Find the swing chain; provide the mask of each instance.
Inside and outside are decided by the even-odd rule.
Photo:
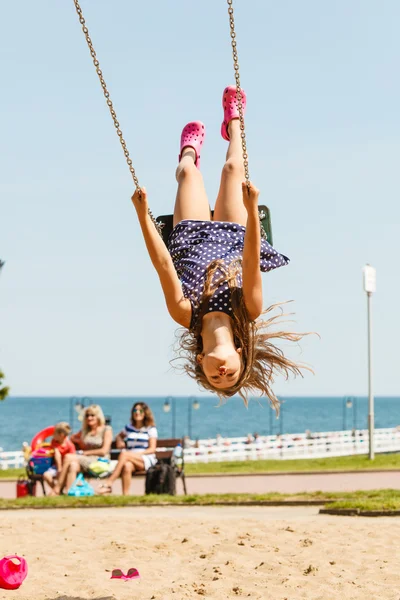
[[[233,0],[227,0],[228,6],[228,11],[230,23],[230,33],[235,75],[236,85],[236,93],[239,113],[239,117],[241,133],[241,139],[246,183],[249,185],[250,181],[248,159],[246,139],[244,118],[243,109],[241,89],[239,66],[238,57],[237,46],[234,17]]]
[[[141,190],[139,183],[123,134],[108,90],[104,79],[103,74],[92,43],[83,13],[78,0],[73,0],[86,41],[98,76],[101,84],[106,101],[108,107],[118,136],[130,171],[136,188],[140,194]],[[165,225],[156,220],[150,209],[148,209],[148,213],[160,236],[162,237],[162,229]]]
[[[236,94],[238,106],[241,135],[242,152],[246,183],[249,188],[250,185],[250,181],[248,157],[247,148],[245,128],[243,108],[242,99],[240,78],[238,54],[235,27],[233,3],[233,0],[227,0],[230,25],[230,31],[232,51],[234,66],[236,86]],[[262,238],[267,239],[267,235],[261,223],[262,219],[266,217],[262,210],[259,214],[261,234]]]

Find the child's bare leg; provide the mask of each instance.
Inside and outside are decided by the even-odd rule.
[[[62,470],[62,457],[60,452],[58,448],[56,448],[54,452],[54,458],[55,468],[57,469],[57,473],[59,476]]]
[[[80,470],[80,465],[77,456],[73,454],[67,454],[65,457],[61,472],[59,475],[58,481],[54,488],[56,494],[60,494],[65,485],[67,485],[67,490],[71,486]]]
[[[245,179],[242,151],[240,123],[239,119],[234,119],[229,122],[228,128],[230,140],[226,157],[226,161],[222,171],[220,188],[216,202],[214,213],[214,221],[220,221],[235,222],[245,226],[247,222],[247,212],[243,204],[242,193],[242,183]]]
[[[46,471],[43,475],[43,481],[46,482],[51,489],[51,495],[55,495],[54,489],[55,485],[55,482],[52,475],[48,472]]]
[[[210,213],[209,204],[204,185],[201,173],[194,163],[196,156],[194,149],[188,146],[183,149],[180,162],[176,171],[176,178],[178,183],[178,187],[174,211],[173,222],[174,226],[181,221],[186,219],[201,220],[210,220]]]

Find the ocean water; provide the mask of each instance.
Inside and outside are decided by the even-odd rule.
[[[364,396],[354,399],[351,407],[347,407],[343,397],[292,397],[282,398],[281,418],[276,419],[275,414],[269,407],[264,399],[252,399],[247,409],[239,398],[233,398],[220,407],[215,397],[197,396],[198,409],[193,409],[193,398],[179,397],[170,400],[170,412],[164,412],[165,397],[103,397],[79,398],[86,405],[93,403],[101,405],[105,414],[110,417],[114,434],[120,431],[128,420],[132,404],[140,400],[147,402],[153,411],[160,437],[178,437],[189,434],[192,439],[215,438],[217,432],[225,437],[238,437],[257,432],[261,435],[281,433],[302,433],[308,429],[314,432],[357,428],[364,429],[368,427],[368,400]],[[7,451],[20,449],[23,441],[30,442],[35,433],[48,426],[62,420],[69,421],[75,432],[81,427],[74,405],[78,398],[54,397],[11,397],[0,403],[0,447]],[[380,428],[400,425],[400,397],[376,397],[375,402],[375,427]]]

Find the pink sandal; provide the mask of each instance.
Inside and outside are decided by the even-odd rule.
[[[237,97],[237,93],[236,86],[232,85],[225,88],[223,95],[222,104],[224,111],[224,120],[221,126],[221,134],[223,138],[228,141],[230,140],[228,132],[228,125],[230,121],[236,118],[239,118],[239,113]],[[246,95],[243,89],[241,90],[242,96],[242,100],[243,114],[245,114],[246,107],[247,101]]]
[[[121,579],[125,581],[136,579],[140,578],[139,571],[135,568],[130,568],[125,576],[121,569],[113,569],[112,572],[111,579]]]
[[[205,127],[203,123],[199,121],[194,122],[190,122],[183,128],[181,136],[180,148],[179,161],[181,160],[182,152],[185,147],[190,147],[194,149],[196,154],[195,166],[200,169],[200,152],[202,145],[204,141],[205,133]]]

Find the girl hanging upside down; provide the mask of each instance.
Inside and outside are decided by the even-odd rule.
[[[286,358],[281,350],[270,342],[274,338],[295,341],[302,339],[302,334],[271,330],[279,316],[256,320],[275,306],[263,311],[261,271],[265,272],[288,264],[289,259],[275,250],[261,235],[258,211],[258,191],[254,185],[245,183],[240,123],[236,87],[231,85],[223,91],[224,118],[221,131],[222,137],[229,142],[226,161],[223,167],[220,187],[212,220],[200,168],[200,155],[205,136],[205,128],[201,122],[189,122],[182,131],[179,163],[176,173],[178,187],[173,219],[174,228],[168,240],[167,249],[148,214],[147,195],[145,189],[135,192],[132,198],[150,257],[159,277],[168,310],[172,318],[186,329],[179,341],[179,356],[185,360],[184,368],[204,389],[216,392],[221,399],[238,393],[247,404],[248,394],[254,392],[268,397],[278,412],[279,404],[271,386],[275,372],[300,374],[303,367]],[[246,96],[242,89],[242,107],[246,108]]]

